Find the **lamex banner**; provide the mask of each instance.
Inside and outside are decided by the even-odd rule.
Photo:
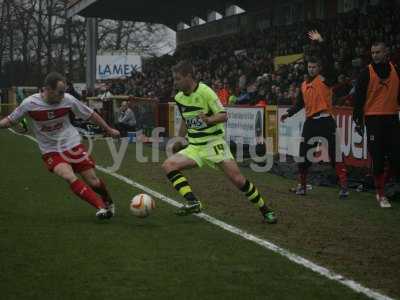
[[[140,70],[142,64],[140,56],[128,54],[129,55],[121,55],[97,55],[97,64],[96,79],[103,80],[117,78],[130,76],[132,71]]]
[[[352,119],[352,108],[345,108],[335,107],[334,111],[337,127],[337,134],[339,135],[340,143],[340,151],[346,164],[357,167],[365,167],[369,166],[366,134],[362,138],[355,130],[355,124]],[[299,147],[301,140],[301,134],[305,119],[304,110],[300,111],[295,115],[288,119],[287,118],[283,124],[280,120],[280,118],[287,110],[287,108],[280,107],[278,111],[279,123],[279,129],[278,150],[280,154],[285,154],[298,157],[299,153]]]
[[[251,145],[255,145],[263,142],[264,132],[264,108],[248,107],[225,107],[228,115],[228,120],[225,125],[225,130],[226,134],[225,138],[228,142],[232,141],[236,143],[241,143]],[[175,104],[174,113],[174,132],[177,137],[179,130],[182,119],[180,112]]]

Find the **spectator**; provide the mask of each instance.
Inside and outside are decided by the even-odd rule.
[[[217,92],[218,97],[222,104],[225,106],[229,104],[229,95],[230,97],[228,86],[226,80],[223,85],[220,82],[219,84]]]
[[[136,131],[136,119],[135,115],[133,111],[129,106],[127,101],[123,101],[121,104],[120,110],[118,114],[118,122],[116,127],[117,127],[120,132],[122,137],[126,137],[128,131]]]
[[[109,82],[113,87],[109,90],[114,94],[125,94],[141,97],[153,96],[159,98],[161,102],[169,102],[174,91],[170,69],[177,61],[189,57],[193,61],[197,71],[196,78],[207,84],[212,85],[217,81],[225,85],[225,81],[232,84],[236,95],[247,94],[246,90],[254,78],[268,74],[268,79],[260,88],[260,92],[264,90],[269,104],[278,101],[289,102],[295,98],[296,91],[303,80],[308,80],[304,63],[300,61],[283,67],[276,71],[273,65],[273,60],[275,56],[299,53],[305,53],[306,57],[312,56],[316,51],[315,47],[306,45],[306,40],[302,38],[311,26],[319,29],[330,43],[326,50],[332,53],[336,75],[359,74],[362,67],[369,63],[370,57],[368,48],[372,40],[380,37],[388,40],[391,46],[390,50],[394,63],[400,59],[400,34],[397,29],[400,18],[399,7],[379,5],[377,6],[368,6],[366,10],[367,15],[355,11],[338,15],[336,19],[307,21],[287,26],[273,27],[267,30],[208,39],[179,46],[174,54],[145,60],[141,71],[137,70],[124,80],[113,80]],[[342,99],[349,86],[348,82],[345,88],[339,89],[341,94],[336,99]]]

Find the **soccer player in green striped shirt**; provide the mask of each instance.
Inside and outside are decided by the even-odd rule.
[[[176,95],[175,99],[183,119],[179,136],[187,136],[189,146],[167,159],[163,164],[163,168],[175,189],[186,199],[187,203],[178,209],[177,214],[182,216],[201,212],[202,204],[193,193],[191,187],[181,171],[188,168],[201,167],[206,164],[211,167],[221,169],[234,185],[244,193],[249,200],[260,210],[265,222],[272,224],[278,222],[275,214],[267,205],[254,184],[248,181],[241,173],[224,138],[224,124],[227,120],[227,115],[217,96],[213,90],[203,83],[194,80],[194,67],[189,61],[182,61],[172,68],[175,86],[180,92]]]

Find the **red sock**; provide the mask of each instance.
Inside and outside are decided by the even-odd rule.
[[[374,182],[377,194],[381,197],[385,196],[384,195],[385,179],[385,175],[384,173],[380,173],[382,174],[374,175]]]
[[[112,200],[106,186],[104,182],[100,179],[99,181],[100,183],[98,186],[92,187],[93,191],[100,195],[102,197],[103,201],[108,202],[112,202]]]
[[[102,199],[87,185],[82,181],[82,180],[78,179],[77,180],[73,182],[70,186],[71,189],[77,196],[86,201],[92,205],[97,208],[104,208],[106,207]]]
[[[299,181],[301,186],[306,190],[307,188],[307,170],[303,169],[299,169]]]
[[[335,165],[336,174],[339,180],[340,186],[343,188],[347,188],[348,183],[347,176],[347,169],[344,163],[342,162],[337,162]]]
[[[394,176],[395,175],[393,169],[389,167],[386,167],[384,171],[384,181],[385,183],[390,181]]]

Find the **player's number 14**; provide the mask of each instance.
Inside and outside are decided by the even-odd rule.
[[[224,151],[224,147],[223,144],[217,144],[219,145],[215,145],[213,148],[215,152],[217,155],[220,154],[221,151]]]

